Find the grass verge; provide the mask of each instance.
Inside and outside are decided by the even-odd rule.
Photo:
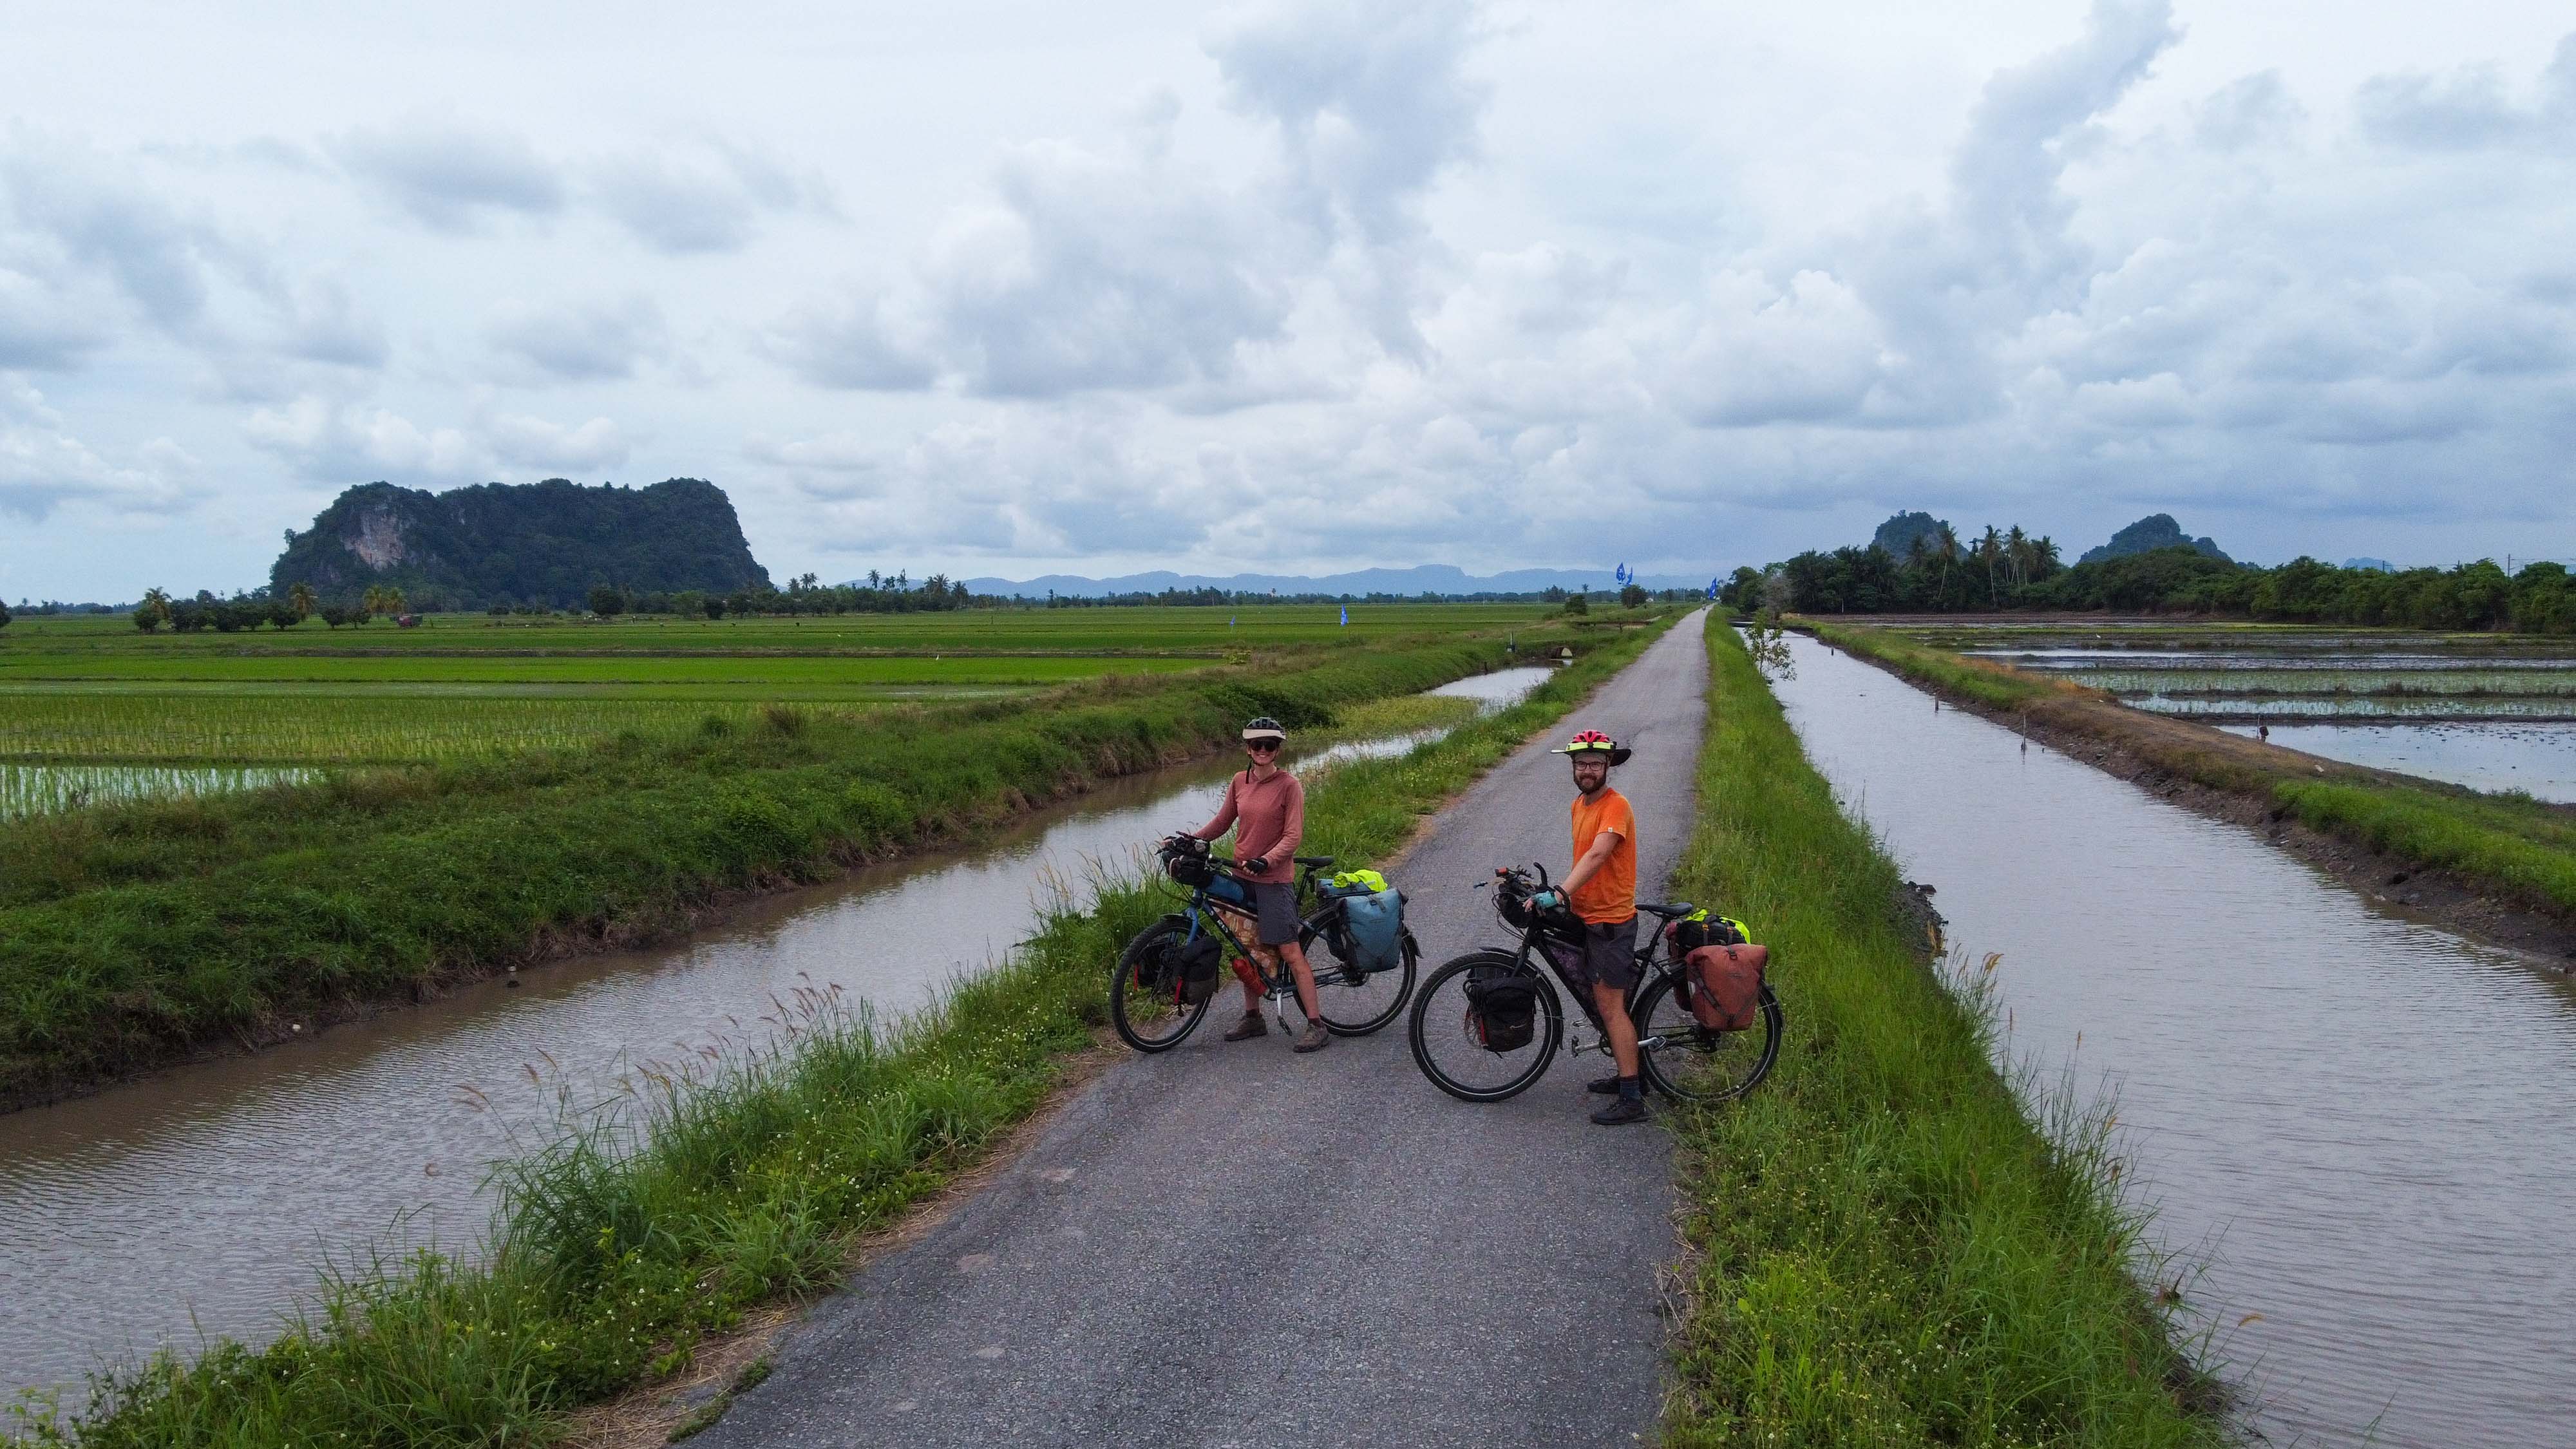
[[[1711,620],[1712,697],[1699,773],[1699,823],[1676,874],[1676,892],[1743,916],[1774,949],[1791,1032],[1775,1074],[1744,1103],[1675,1117],[1695,1263],[1665,1433],[1673,1445],[2215,1445],[2224,1439],[2194,1375],[2129,1271],[2139,1250],[2135,1221],[2118,1207],[2102,1135],[2075,1121],[2033,1124],[1996,1070],[1979,998],[1946,991],[1912,946],[1919,933],[1893,907],[1901,885],[1893,864],[1839,807],[1731,629]]]
[[[1308,728],[1355,704],[1408,694],[1506,661],[1501,639],[1314,651],[1270,667],[1169,682],[1103,680],[1027,701],[844,713],[768,705],[748,723],[712,714],[696,727],[476,763],[345,775],[217,797],[110,806],[0,825],[0,1107],[35,1100],[177,1057],[211,1042],[275,1040],[295,1018],[417,997],[448,981],[594,944],[631,944],[690,925],[714,902],[933,844],[1095,781],[1195,755],[1231,738],[1246,715],[1267,713]]]
[[[831,1014],[703,1081],[670,1083],[658,1097],[573,1121],[552,1148],[496,1169],[501,1200],[487,1253],[471,1264],[425,1252],[324,1278],[311,1313],[263,1350],[219,1341],[188,1361],[166,1352],[140,1368],[94,1380],[86,1409],[68,1417],[42,1401],[21,1407],[17,1435],[34,1443],[100,1449],[176,1445],[535,1445],[559,1435],[570,1409],[681,1371],[701,1337],[726,1330],[762,1301],[829,1289],[859,1238],[933,1192],[1042,1101],[1068,1056],[1090,1047],[1117,951],[1175,900],[1157,884],[1105,883],[1085,906],[1066,902],[1000,967],[955,986],[934,1009],[886,1030]],[[1309,848],[1354,862],[1385,858],[1410,840],[1420,820],[1589,693],[1661,633],[1656,628],[1604,643],[1512,708],[1478,719],[1402,757],[1341,764],[1309,790]]]
[[[2328,762],[2194,724],[2130,709],[2101,692],[1921,644],[1886,630],[1809,621],[1816,636],[1939,692],[2117,746],[2157,768],[2209,788],[2246,798],[2327,835],[2357,844],[2411,868],[2443,871],[2477,892],[2569,922],[2576,922],[2576,814],[2520,795],[2488,795]]]

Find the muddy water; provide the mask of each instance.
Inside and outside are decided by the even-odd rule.
[[[2240,830],[2204,820],[1949,708],[1882,672],[1799,638],[1795,678],[1778,686],[1812,758],[1881,835],[1909,877],[1936,882],[1955,945],[1976,956],[1995,951],[2014,1057],[2069,1071],[2080,1092],[2115,1092],[2125,1149],[2156,1213],[2155,1240],[2207,1265],[2184,1290],[2198,1321],[2226,1327],[2225,1362],[2259,1402],[2254,1424],[2278,1443],[2559,1446],[2576,1440],[2576,1382],[2566,1371],[2576,1332],[2576,1259],[2564,1241],[2576,1202],[2576,992],[2556,973],[2386,912]]]
[[[945,981],[985,966],[1033,931],[1050,878],[1080,879],[1093,862],[1129,863],[1157,835],[1198,825],[1212,813],[1232,764],[1222,761],[1117,782],[970,850],[865,869],[828,885],[770,899],[676,946],[583,959],[525,973],[516,989],[496,981],[267,1052],[191,1067],[74,1102],[0,1116],[0,1385],[65,1383],[102,1360],[127,1360],[162,1343],[194,1344],[192,1321],[207,1332],[263,1340],[324,1259],[391,1242],[469,1249],[488,1220],[482,1166],[547,1132],[559,1089],[580,1102],[603,1099],[632,1066],[759,1040],[776,998],[831,986],[891,1017],[923,1006]],[[1528,667],[1463,680],[1433,692],[1499,704],[1520,698],[1550,671]],[[1429,733],[1339,747],[1300,764],[1406,749]]]

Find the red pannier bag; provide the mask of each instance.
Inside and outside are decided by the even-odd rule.
[[[1691,987],[1687,1004],[1702,1028],[1715,1031],[1748,1030],[1758,1018],[1760,993],[1768,951],[1759,945],[1703,945],[1686,953],[1685,962]]]

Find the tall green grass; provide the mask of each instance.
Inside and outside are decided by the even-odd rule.
[[[2224,1440],[2215,1416],[2184,1390],[2195,1378],[2129,1271],[2140,1262],[2137,1222],[2117,1206],[2103,1133],[2063,1114],[2035,1123],[1998,1073],[1974,983],[1953,995],[1916,953],[1920,932],[1898,914],[1899,876],[1864,828],[1843,813],[1730,629],[1711,621],[1712,684],[1695,834],[1678,868],[1676,892],[1743,917],[1772,948],[1789,1031],[1775,1074],[1746,1101],[1677,1117],[1693,1265],[1666,1438],[1680,1446],[2213,1445]]]
[[[653,1098],[573,1120],[552,1146],[498,1169],[503,1202],[479,1267],[425,1252],[328,1276],[311,1313],[262,1350],[224,1342],[97,1380],[76,1416],[33,1404],[20,1418],[23,1438],[90,1449],[275,1445],[497,1446],[545,1443],[564,1427],[566,1411],[678,1371],[699,1342],[764,1300],[822,1290],[836,1281],[855,1237],[935,1190],[1042,1099],[1069,1054],[1091,1045],[1119,948],[1179,898],[1162,885],[1109,881],[1084,905],[1061,901],[1035,938],[920,1016],[881,1031],[817,1005],[798,1034],[703,1081],[672,1081]],[[1382,859],[1408,840],[1421,819],[1644,649],[1658,629],[1606,643],[1512,708],[1475,720],[1403,757],[1349,762],[1324,775],[1308,795],[1309,847],[1354,863]]]
[[[2319,831],[2356,843],[2407,867],[2438,869],[2503,900],[2567,920],[2576,919],[2576,812],[2521,796],[2485,795],[2435,783],[2403,784],[2353,767],[2333,766],[2321,777],[2316,766],[2229,737],[2198,734],[2195,726],[2129,710],[2094,691],[1931,647],[1882,629],[1815,623],[1816,637],[1882,663],[1920,684],[2119,745],[2157,767],[2210,788],[2248,796]]]

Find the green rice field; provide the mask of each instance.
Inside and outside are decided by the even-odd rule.
[[[1338,606],[981,610],[921,614],[730,620],[433,615],[409,630],[385,621],[362,627],[144,634],[123,617],[20,618],[0,640],[0,818],[157,794],[191,794],[268,782],[278,772],[487,759],[532,749],[572,748],[630,731],[649,735],[698,728],[711,717],[746,723],[770,705],[858,711],[902,702],[1017,696],[1103,676],[1167,675],[1247,660],[1260,650],[1446,638],[1537,624],[1546,611],[1535,605],[1353,605],[1345,628]]]

